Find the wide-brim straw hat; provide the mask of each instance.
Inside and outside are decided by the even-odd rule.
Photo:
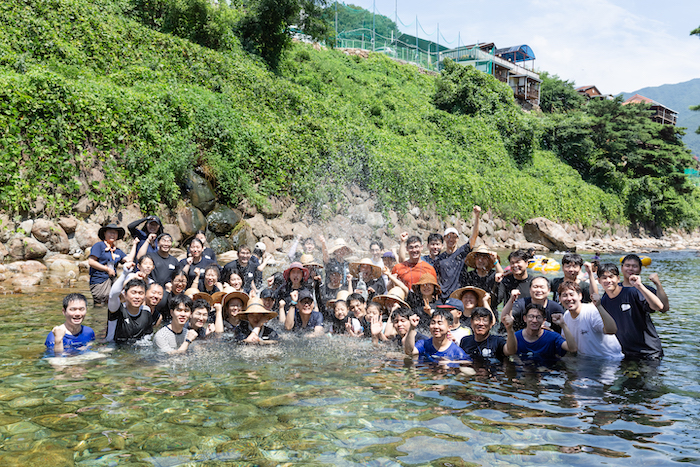
[[[328,251],[329,254],[334,254],[338,251],[344,248],[344,252],[343,257],[352,253],[352,249],[349,248],[346,243],[344,239],[340,238],[339,238],[335,240],[334,244]]]
[[[414,283],[412,287],[414,292],[420,295],[420,284],[430,284],[434,285],[436,293],[441,294],[441,289],[435,277],[431,274],[426,274],[421,275],[418,281]]]
[[[336,302],[342,301],[346,301],[350,294],[351,293],[346,290],[340,290],[337,294],[336,298],[327,302],[327,304],[332,305],[334,306]]]
[[[466,256],[465,261],[468,267],[475,269],[476,267],[476,257],[480,254],[487,255],[492,259],[489,269],[492,269],[495,265],[498,257],[496,253],[490,250],[484,245],[479,245],[474,249]]]
[[[477,295],[477,307],[482,306],[483,300],[487,293],[487,292],[480,288],[471,286],[468,286],[457,289],[450,295],[450,298],[454,298],[460,301],[462,296],[465,292],[471,291]],[[490,306],[490,296],[488,301]]]
[[[244,310],[246,308],[249,300],[249,296],[243,292],[234,291],[236,292],[231,292],[225,295],[222,300],[222,306],[224,310],[226,310],[228,302],[234,298],[238,298],[242,301]]]
[[[209,293],[203,292],[197,292],[199,293],[195,293],[192,297],[193,300],[202,299],[208,302],[211,307],[215,302],[213,298]]]
[[[263,304],[261,299],[255,297],[251,297],[244,311],[243,311],[236,316],[242,320],[248,320],[248,315],[253,314],[264,314],[268,320],[276,318],[278,315],[278,313],[274,311],[266,309]]]
[[[197,294],[200,293],[199,289],[196,287],[189,287],[191,288],[187,288],[183,293],[189,297],[192,298]]]
[[[98,236],[103,242],[105,239],[105,232],[108,230],[113,230],[117,231],[118,235],[117,240],[123,239],[125,235],[125,229],[114,224],[109,224],[102,227],[98,230]]]
[[[303,281],[307,281],[310,274],[308,269],[303,266],[301,262],[294,262],[283,272],[283,276],[285,281],[289,281],[289,277],[290,273],[293,269],[300,269],[303,273]]]
[[[213,303],[221,303],[223,298],[224,297],[228,294],[227,293],[222,291],[218,291],[220,292],[216,292],[210,296],[213,298]]]
[[[317,260],[310,254],[302,254],[300,258],[300,260],[301,264],[305,267],[312,267],[323,268],[323,265],[315,261]]]
[[[354,262],[350,263],[349,268],[350,273],[355,277],[359,278],[359,274],[360,266],[365,265],[371,266],[372,270],[370,278],[364,277],[363,278],[364,281],[372,280],[376,280],[382,276],[382,269],[371,262],[373,261],[369,258],[365,258],[358,262]]]
[[[401,288],[397,287],[393,287],[390,291],[383,295],[373,297],[372,301],[376,302],[385,307],[386,300],[388,299],[396,301],[406,308],[410,308],[410,306],[405,302],[406,294]]]

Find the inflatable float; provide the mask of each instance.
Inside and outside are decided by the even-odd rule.
[[[644,266],[647,267],[651,265],[652,261],[653,260],[649,257],[645,256],[639,256],[640,259],[643,267]],[[620,257],[620,264],[622,264],[624,257]]]
[[[541,255],[535,255],[528,263],[528,268],[538,272],[546,273],[559,271],[561,267],[560,263],[554,259]]]

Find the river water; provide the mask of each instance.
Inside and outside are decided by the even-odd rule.
[[[700,361],[697,288],[700,283],[700,258],[693,252],[652,253],[653,264],[643,273],[658,272],[671,299],[671,312],[653,317],[664,346],[665,358],[657,368],[631,363],[613,365],[567,357],[552,368],[511,365],[478,370],[475,376],[407,363],[401,354],[354,339],[327,337],[314,340],[290,339],[275,347],[242,347],[223,340],[200,343],[186,356],[160,358],[148,346],[116,350],[102,349],[84,358],[52,361],[43,358],[44,340],[51,327],[62,322],[60,301],[66,290],[0,297],[0,465],[168,466],[185,465],[430,465],[434,466],[509,465],[650,465],[700,464]],[[86,323],[99,333],[105,326],[106,310],[90,310]]]

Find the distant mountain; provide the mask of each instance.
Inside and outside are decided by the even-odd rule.
[[[683,127],[687,127],[687,133],[683,138],[684,142],[691,150],[694,156],[700,157],[700,135],[694,132],[700,127],[700,111],[690,111],[688,107],[700,104],[700,77],[686,82],[675,84],[669,84],[656,87],[649,87],[627,93],[622,93],[625,99],[630,97],[635,94],[639,94],[654,100],[678,112],[677,126]]]

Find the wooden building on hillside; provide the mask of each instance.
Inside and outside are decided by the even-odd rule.
[[[676,126],[677,116],[677,112],[649,98],[636,94],[624,101],[623,105],[630,104],[649,104],[652,111],[654,112],[651,117],[652,121],[663,124],[672,125]]]
[[[595,99],[611,99],[615,98],[612,95],[608,94],[605,95],[601,93],[595,85],[587,85],[585,86],[581,86],[575,89],[577,92],[582,95],[588,100]]]

